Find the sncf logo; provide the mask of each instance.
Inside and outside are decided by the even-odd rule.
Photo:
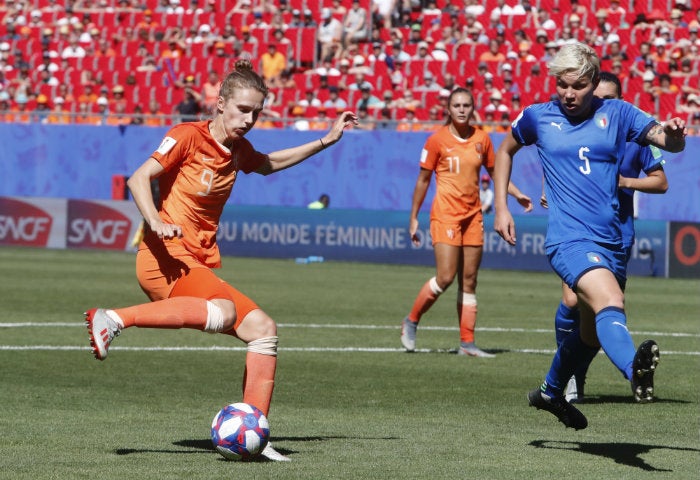
[[[126,246],[130,230],[130,219],[118,211],[100,204],[86,201],[70,200],[68,204],[67,248],[97,248],[123,250]]]
[[[52,224],[52,218],[44,211],[28,203],[8,198],[0,198],[0,245],[47,246]]]

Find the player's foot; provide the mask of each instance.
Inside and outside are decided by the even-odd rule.
[[[653,401],[654,397],[654,390],[653,379],[656,368],[659,362],[660,355],[658,346],[654,340],[646,340],[640,344],[633,360],[631,385],[635,401],[639,403],[648,403]]]
[[[275,450],[269,442],[260,454],[262,456],[272,461],[280,461],[285,462],[291,461],[291,459]]]
[[[558,398],[553,398],[546,395],[542,392],[540,388],[536,388],[527,395],[530,406],[548,411],[557,417],[566,427],[570,427],[576,430],[586,429],[588,423],[586,417],[575,407],[562,397]]]
[[[403,319],[402,326],[401,341],[403,345],[407,352],[411,352],[415,351],[415,346],[417,327],[417,323],[409,320],[407,316]]]
[[[464,355],[483,358],[494,358],[495,355],[484,351],[480,349],[472,342],[468,343],[462,342],[458,351],[458,355]]]
[[[572,376],[569,381],[565,389],[565,398],[568,402],[573,403],[582,403],[584,400],[584,379],[580,379],[576,376]]]
[[[87,327],[90,337],[90,341],[95,358],[99,360],[103,360],[107,357],[109,345],[113,339],[120,334],[120,326],[108,315],[104,309],[92,309],[85,313]]]

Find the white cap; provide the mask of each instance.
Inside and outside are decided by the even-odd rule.
[[[655,74],[651,71],[645,71],[642,77],[643,81],[653,81],[655,77]]]
[[[331,17],[332,15],[330,8],[323,8],[321,11],[321,18],[323,19],[327,19]]]

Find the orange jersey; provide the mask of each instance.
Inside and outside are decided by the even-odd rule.
[[[266,155],[256,151],[248,140],[243,138],[237,142],[233,153],[215,140],[209,132],[209,121],[181,123],[170,129],[159,147],[152,155],[166,170],[158,179],[159,183],[161,204],[159,212],[164,222],[181,226],[183,238],[165,242],[165,246],[173,257],[182,253],[182,247],[207,267],[216,268],[221,266],[219,249],[216,243],[216,233],[223,208],[229,197],[239,171],[250,173],[266,162]],[[140,248],[147,248],[145,241]]]
[[[471,136],[465,140],[458,138],[451,133],[448,126],[444,126],[428,138],[421,154],[420,168],[435,171],[436,183],[436,192],[431,211],[431,218],[446,223],[458,222],[468,218],[481,211],[479,196],[479,177],[481,167],[493,168],[495,160],[495,153],[489,135],[475,127]]]

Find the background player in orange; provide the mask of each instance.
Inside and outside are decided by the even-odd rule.
[[[474,339],[477,309],[476,295],[477,275],[483,253],[483,220],[479,195],[480,170],[483,165],[491,175],[494,165],[494,148],[487,133],[470,125],[474,107],[474,97],[468,89],[458,88],[451,93],[448,99],[449,122],[428,138],[421,154],[420,171],[413,194],[409,231],[414,244],[419,245],[422,239],[418,234],[418,214],[427,192],[434,171],[436,178],[436,191],[431,210],[430,229],[436,260],[436,275],[423,285],[408,316],[403,319],[401,341],[407,351],[414,351],[417,327],[421,317],[452,283],[457,275],[460,290],[457,299],[457,308],[460,331],[460,347],[457,354],[481,357],[494,357],[476,346]],[[532,209],[532,202],[511,183],[508,190],[528,212]]]
[[[262,78],[253,70],[249,60],[239,60],[222,84],[216,106],[216,114],[212,120],[182,123],[170,129],[155,152],[131,176],[128,185],[146,224],[146,233],[137,253],[136,269],[140,286],[153,302],[115,310],[91,309],[85,315],[95,358],[105,360],[111,342],[123,329],[134,326],[149,328],[188,328],[234,335],[248,345],[243,382],[243,401],[260,408],[267,416],[273,391],[278,340],[275,322],[248,297],[217,277],[212,269],[222,266],[215,236],[220,216],[239,172],[267,175],[299,163],[340,140],[344,129],[357,121],[355,113],[347,111],[340,114],[328,132],[318,140],[268,154],[259,153],[245,137],[256,123],[268,90]],[[261,454],[272,460],[289,460],[268,445]],[[151,181],[158,178],[160,201],[157,207],[152,194]]]

